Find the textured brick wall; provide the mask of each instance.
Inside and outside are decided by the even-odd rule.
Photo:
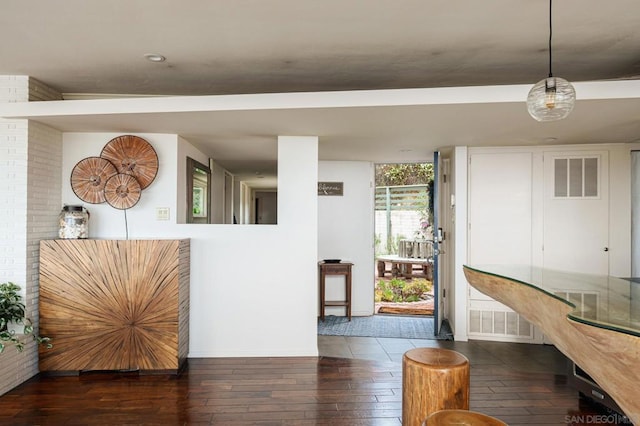
[[[27,120],[8,120],[0,119],[0,245],[0,282],[10,281],[24,282],[25,278],[26,217],[27,199],[27,149]]]
[[[24,120],[10,120],[0,119],[0,282],[11,281],[21,285],[28,316],[37,323],[38,315],[38,247],[40,239],[56,237],[56,216],[60,210],[61,190],[62,136],[59,131],[37,123]],[[17,353],[13,347],[7,347],[0,357],[0,394],[3,394],[36,374],[38,357],[36,345],[31,341],[23,353]],[[0,102],[24,102],[30,98],[39,100],[60,99],[59,94],[24,76],[0,76]],[[38,87],[37,94],[30,96],[30,88]]]
[[[0,282],[10,281],[20,285],[23,289],[23,296],[26,292],[26,248],[27,226],[26,216],[27,202],[27,155],[28,124],[26,120],[0,120]],[[0,356],[0,394],[4,393],[34,374],[34,349],[31,344],[23,353],[19,354],[9,345]]]
[[[57,238],[58,216],[61,208],[62,164],[62,136],[61,132],[36,122],[30,122],[28,132],[29,136],[28,140],[27,215],[26,257],[27,311],[31,318],[36,321],[38,317],[39,253],[39,240]]]

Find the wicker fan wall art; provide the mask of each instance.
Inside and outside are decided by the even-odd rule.
[[[140,184],[134,176],[122,173],[117,173],[106,181],[104,192],[107,203],[117,209],[123,210],[133,207],[140,199],[142,189]]]
[[[74,167],[71,173],[71,185],[76,196],[85,202],[95,204],[106,202],[114,208],[124,210],[133,207],[140,199],[142,190],[149,186],[156,177],[158,170],[158,157],[153,147],[145,139],[132,135],[123,135],[112,139],[103,147],[100,157],[88,157],[78,162]]]
[[[93,204],[97,204],[105,202],[104,188],[107,180],[118,173],[114,165],[106,159],[99,157],[88,157],[78,162],[72,170],[70,179],[72,189],[78,198],[85,202]]]
[[[118,173],[132,175],[139,182],[141,189],[145,189],[152,183],[156,176],[158,169],[158,157],[156,152],[152,146],[144,139],[140,137],[132,135],[122,135],[111,140],[105,145],[99,157],[107,159],[116,167]]]

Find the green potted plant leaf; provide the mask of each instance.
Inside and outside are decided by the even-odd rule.
[[[31,320],[25,317],[25,306],[22,302],[22,297],[19,293],[20,287],[12,282],[0,283],[0,354],[4,351],[5,347],[12,344],[18,352],[22,352],[25,346],[24,337],[29,335],[40,344],[46,345],[47,348],[52,348],[51,339],[47,337],[42,337],[34,333],[34,329]]]

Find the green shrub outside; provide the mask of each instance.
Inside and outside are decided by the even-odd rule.
[[[416,302],[424,299],[424,294],[429,292],[432,288],[432,283],[425,279],[413,279],[410,281],[398,278],[394,278],[388,281],[384,280],[379,280],[376,285],[375,292],[375,302]]]

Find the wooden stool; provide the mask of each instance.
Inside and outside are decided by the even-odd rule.
[[[470,372],[468,359],[458,352],[440,348],[415,348],[404,353],[403,360],[403,391],[402,426],[421,426],[426,417],[438,411],[448,409],[458,409],[469,410],[469,382]]]
[[[423,424],[423,426],[504,426],[508,426],[507,424],[493,417],[481,413],[464,410],[441,410],[430,415]]]
[[[347,262],[330,262],[322,261],[318,263],[319,267],[320,308],[320,318],[323,322],[325,318],[325,306],[342,306],[346,307],[346,315],[351,322],[351,312],[352,278],[352,269],[353,263]],[[326,275],[345,275],[345,299],[338,301],[326,301],[325,299]]]

